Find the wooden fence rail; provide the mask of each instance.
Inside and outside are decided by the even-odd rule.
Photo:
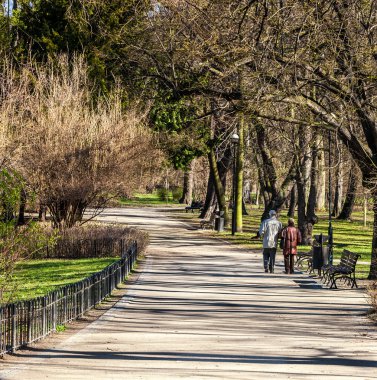
[[[62,287],[42,297],[5,305],[0,307],[0,355],[14,351],[19,348],[41,339],[55,331],[57,327],[80,317],[87,311],[106,298],[130,273],[137,259],[138,251],[136,241],[126,247],[126,243],[122,241],[122,258],[103,270],[79,282]]]

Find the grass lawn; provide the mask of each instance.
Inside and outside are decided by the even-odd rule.
[[[142,194],[136,193],[130,198],[121,197],[119,201],[122,206],[139,206],[137,207],[146,206],[166,206],[179,205],[178,201],[173,200],[171,191],[167,200],[162,200],[158,193],[155,192],[150,194]]]
[[[334,245],[334,258],[339,259],[341,252],[345,249],[362,254],[360,261],[369,263],[367,264],[358,264],[357,269],[357,278],[366,278],[369,272],[369,266],[371,254],[372,230],[372,223],[373,213],[369,212],[367,221],[367,227],[363,227],[363,217],[362,212],[354,212],[352,216],[353,222],[333,220]],[[223,232],[219,233],[210,231],[214,236],[219,236],[235,244],[242,245],[255,250],[262,250],[262,245],[261,240],[251,240],[251,237],[256,235],[259,228],[261,215],[263,210],[255,207],[249,207],[248,211],[249,215],[244,216],[243,223],[243,233],[238,233],[233,237],[229,228]],[[328,215],[325,211],[318,214],[320,220],[318,224],[314,226],[314,234],[318,234],[322,233],[327,235],[328,231]],[[179,216],[189,219],[197,219],[199,224],[198,214],[185,213]],[[279,217],[283,225],[287,225],[288,218],[284,210]],[[301,246],[300,250],[304,251],[310,249],[310,247]]]
[[[12,300],[24,300],[42,296],[51,291],[65,285],[77,282],[89,276],[94,273],[98,272],[119,259],[115,258],[91,258],[89,259],[77,259],[67,260],[59,259],[37,260],[24,261],[19,263],[16,268],[13,280],[14,282],[14,289],[12,293]]]

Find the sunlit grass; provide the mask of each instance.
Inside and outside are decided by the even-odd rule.
[[[13,277],[12,294],[5,294],[6,298],[11,297],[11,301],[20,300],[25,300],[44,295],[62,286],[80,281],[94,273],[98,272],[119,259],[120,258],[91,258],[87,259],[72,259],[68,260],[58,259],[24,261],[17,264],[15,272]]]
[[[121,197],[119,201],[121,205],[126,206],[152,206],[165,205],[163,206],[172,205],[178,205],[179,203],[173,199],[172,192],[169,192],[169,196],[168,199],[161,199],[158,193],[154,192],[149,194],[139,193],[134,194],[131,198]]]

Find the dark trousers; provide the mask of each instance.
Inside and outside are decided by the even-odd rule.
[[[285,269],[286,273],[294,273],[294,261],[295,255],[291,254],[287,254],[289,255],[284,255],[284,261]]]
[[[265,270],[269,269],[271,273],[274,269],[276,252],[277,249],[275,248],[264,248],[263,250],[263,254],[264,268]]]

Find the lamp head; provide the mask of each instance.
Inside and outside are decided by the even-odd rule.
[[[239,135],[237,133],[233,133],[230,138],[231,142],[234,144],[238,144],[239,142]]]

